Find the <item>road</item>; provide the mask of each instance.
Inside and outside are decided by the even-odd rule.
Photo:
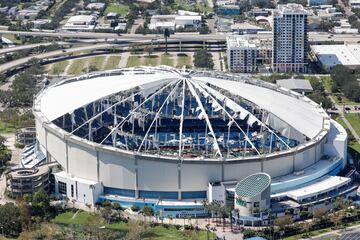
[[[9,70],[23,65],[27,63],[30,59],[34,58],[42,60],[44,59],[57,57],[79,52],[88,51],[101,50],[115,48],[120,46],[122,45],[112,44],[95,44],[95,45],[80,47],[72,48],[64,50],[58,50],[44,53],[36,55],[37,56],[30,56],[19,59],[0,65],[0,72],[4,72]]]
[[[123,34],[119,35],[112,33],[79,32],[35,32],[13,31],[9,31],[1,30],[0,34],[10,34],[30,36],[45,36],[59,38],[71,38],[100,39],[105,39],[112,40],[110,39],[125,40],[142,40],[163,39],[163,36],[160,34],[150,34],[146,35],[136,34]],[[331,41],[338,42],[357,43],[360,39],[360,34],[333,34],[321,32],[309,32],[309,41],[312,42],[319,41],[317,42]],[[202,35],[188,34],[175,34],[171,35],[170,39],[179,40],[196,40],[200,41],[213,40],[225,40],[227,35],[228,34],[206,34]],[[265,32],[256,35],[263,40],[272,38],[272,32]]]
[[[45,43],[40,43],[24,45],[17,46],[6,48],[4,48],[0,49],[0,54],[4,54],[8,53],[13,52],[24,50],[35,48],[41,46],[48,46],[54,43],[50,42],[43,42]],[[71,43],[63,42],[55,42],[59,45],[68,45]]]
[[[356,226],[349,227],[345,229],[337,230],[335,230],[328,232],[322,234],[311,238],[313,240],[328,240],[332,239],[343,240],[359,240],[360,238],[360,225],[356,225]]]

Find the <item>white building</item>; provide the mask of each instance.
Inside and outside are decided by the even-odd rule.
[[[96,17],[91,15],[76,15],[78,16],[74,16],[70,17],[66,24],[64,25],[62,29],[64,30],[73,31],[93,31],[96,25]]]
[[[235,209],[238,209],[242,216],[254,216],[258,215],[263,212],[267,211],[270,207],[271,179],[270,175],[263,173],[257,173],[250,175],[243,179],[236,185],[235,190]]]
[[[308,39],[307,26],[308,22],[307,17],[308,14],[300,4],[288,4],[286,5],[278,5],[277,9],[274,10],[273,15],[273,48],[272,67],[274,72],[306,72],[308,64],[307,56],[308,54]]]
[[[308,1],[308,6],[315,6],[326,5],[331,4],[332,1],[330,0],[308,0],[307,3]]]
[[[55,194],[59,196],[67,197],[70,201],[73,200],[80,203],[93,205],[97,200],[99,195],[102,193],[103,189],[102,185],[98,182],[84,179],[73,176],[63,171],[53,174],[55,179]]]
[[[257,47],[255,43],[251,42],[247,39],[237,36],[228,36],[227,39],[227,55],[229,70],[232,72],[241,72],[248,73],[257,71],[257,66],[256,62],[257,56]]]
[[[349,0],[349,6],[352,8],[360,8],[360,0]]]
[[[332,30],[333,33],[338,34],[356,34],[358,33],[358,29],[356,28],[352,28],[350,23],[349,23],[347,19],[341,19],[340,22],[340,26],[335,26]]]
[[[360,66],[360,44],[349,44],[347,45],[315,45],[311,46],[311,52],[316,58],[318,62],[325,70],[329,71],[333,67],[337,65],[343,65],[350,68],[354,69]]]
[[[155,15],[151,17],[151,20],[149,25],[149,29],[154,30],[156,29],[161,30],[168,29],[174,31],[178,28],[182,27],[183,28],[196,28],[200,27],[202,19],[202,16],[198,15]]]
[[[96,2],[94,3],[89,3],[86,7],[86,9],[97,10],[101,11],[105,9],[106,5],[105,3]]]

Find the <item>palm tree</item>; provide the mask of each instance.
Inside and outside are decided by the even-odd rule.
[[[210,210],[209,212],[210,209],[209,204],[207,200],[202,200],[202,204],[204,208],[204,210],[207,214],[207,218],[206,221],[209,222],[209,214]]]
[[[219,210],[219,214],[222,220],[223,228],[223,232],[225,232],[225,225],[228,212],[227,208],[225,207],[227,206],[220,206]]]
[[[230,208],[228,208],[229,218],[231,228],[231,232],[233,232],[233,228],[232,217],[232,212]]]

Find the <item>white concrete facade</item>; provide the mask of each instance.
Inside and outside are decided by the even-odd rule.
[[[135,197],[139,197],[139,191],[156,191],[177,192],[180,200],[182,192],[208,192],[209,182],[238,181],[253,173],[264,172],[268,174],[273,178],[299,171],[319,161],[322,156],[329,153],[324,149],[324,145],[333,143],[336,139],[329,142],[330,120],[324,111],[320,108],[316,109],[324,118],[322,127],[313,139],[298,146],[294,149],[272,153],[263,157],[255,156],[241,157],[230,159],[223,158],[211,159],[193,159],[184,157],[181,161],[175,157],[137,153],[95,143],[88,140],[70,134],[46,119],[46,118],[35,106],[34,111],[38,143],[40,147],[47,156],[49,161],[57,161],[65,172],[56,177],[57,181],[63,181],[74,185],[74,181],[85,185],[83,189],[79,187],[77,201],[93,204],[96,199],[102,192],[102,187],[134,191]],[[347,145],[339,139],[338,150],[331,153],[347,158],[344,152]],[[96,191],[91,192],[86,188],[92,185],[96,185]],[[345,141],[348,136],[344,135]],[[87,195],[84,199],[83,194]]]
[[[86,205],[90,205],[93,207],[97,200],[100,195],[104,191],[100,183],[79,178],[68,175],[65,171],[60,172],[54,173],[55,181],[55,195],[59,196],[66,197],[71,201],[74,200],[77,202],[82,203]]]

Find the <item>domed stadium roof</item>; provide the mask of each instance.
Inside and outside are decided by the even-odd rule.
[[[271,176],[265,173],[257,173],[249,176],[243,179],[239,182],[238,183],[235,188],[236,195],[240,197],[251,197],[256,196],[262,193],[266,188],[270,186],[271,182]]]
[[[144,67],[123,69],[94,73],[66,80],[53,85],[42,91],[35,101],[34,110],[41,112],[43,117],[69,133],[93,142],[139,153],[147,153],[178,157],[203,158],[233,158],[271,153],[293,148],[309,139],[314,139],[323,129],[324,112],[319,106],[295,93],[282,91],[275,86],[241,76],[237,77],[230,75],[205,72],[183,71],[167,67]]]

